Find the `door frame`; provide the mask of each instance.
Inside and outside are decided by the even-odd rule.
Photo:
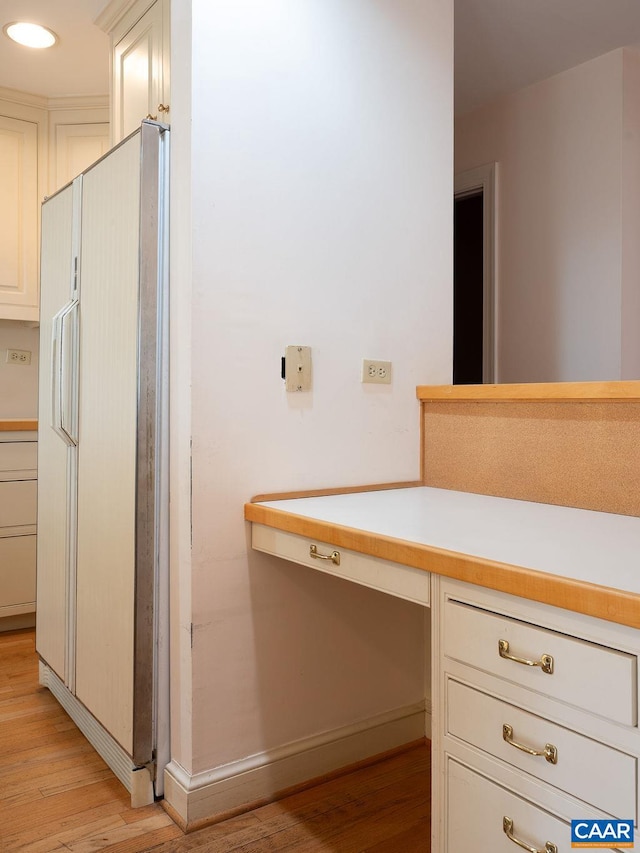
[[[497,337],[497,305],[496,233],[497,163],[493,162],[454,175],[454,199],[463,197],[482,191],[483,195],[483,383],[498,383]]]

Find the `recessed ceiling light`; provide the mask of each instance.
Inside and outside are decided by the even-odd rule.
[[[40,25],[24,22],[15,22],[6,25],[3,29],[4,33],[14,41],[24,46],[35,48],[47,48],[53,46],[58,39],[55,33],[49,29]]]

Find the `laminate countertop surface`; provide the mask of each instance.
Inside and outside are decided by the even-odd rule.
[[[37,431],[38,427],[38,421],[35,419],[0,419],[0,432],[27,431]]]
[[[245,505],[246,519],[328,543],[557,606],[640,628],[640,518],[561,506],[426,487],[419,487],[267,501]]]

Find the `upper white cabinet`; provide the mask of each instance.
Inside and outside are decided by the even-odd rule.
[[[38,321],[38,269],[39,203],[43,188],[40,184],[43,175],[46,116],[45,110],[0,100],[0,319]]]
[[[56,99],[55,107],[49,109],[49,196],[70,182],[90,165],[104,155],[110,148],[109,101],[107,96],[97,96],[91,99],[77,98]]]
[[[108,96],[47,98],[0,88],[0,320],[13,320],[37,323],[39,319],[39,257],[40,205],[45,196],[53,194],[109,149]]]
[[[169,63],[170,59],[170,0],[158,0],[149,6],[148,0],[132,4],[127,13],[121,17],[111,30],[113,50],[112,109],[112,140],[115,144],[135,130],[143,119],[150,118],[169,123],[170,87]]]

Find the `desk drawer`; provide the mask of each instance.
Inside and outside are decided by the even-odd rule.
[[[35,480],[25,480],[27,481],[0,482],[0,528],[9,527],[18,527],[36,524],[36,516],[37,484]]]
[[[509,791],[453,760],[448,760],[447,853],[508,853],[523,849],[508,838],[505,832],[505,817],[513,823],[508,828],[512,835],[531,849],[541,851],[554,850],[553,844],[558,853],[568,853],[571,849],[571,831],[568,823],[516,794]],[[574,814],[574,818],[593,817],[593,814]],[[599,848],[609,850],[614,848]]]
[[[621,819],[636,817],[636,758],[598,742],[449,678],[447,682],[447,729],[449,734],[464,741],[605,812]],[[541,751],[550,746],[556,748],[555,763],[553,753],[549,752],[550,761],[543,756],[532,756],[507,743],[502,735],[505,724],[512,728],[511,738],[519,744]]]
[[[622,724],[633,726],[637,720],[636,676],[637,666],[636,656],[565,635],[448,599],[444,623],[444,654],[448,657],[535,691],[541,695],[556,699]],[[545,655],[553,659],[551,673],[544,672],[541,666],[528,666],[499,655],[499,641],[508,642],[505,654],[532,661],[541,661]]]
[[[430,602],[430,574],[422,570],[341,548],[316,540],[278,530],[264,525],[252,523],[252,548],[280,557],[413,602],[428,606]],[[312,548],[316,548],[316,556],[312,556]],[[338,555],[332,560],[332,554]]]

